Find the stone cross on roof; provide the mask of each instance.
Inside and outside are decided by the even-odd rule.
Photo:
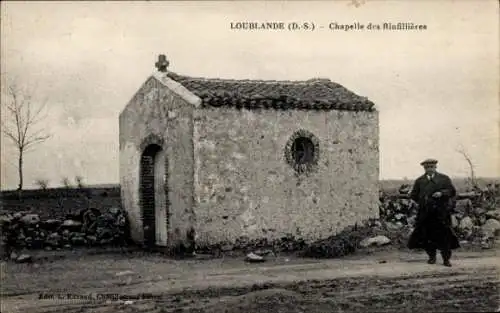
[[[160,56],[159,54],[158,60],[155,64],[156,68],[161,72],[167,72],[167,68],[169,65],[169,61],[167,60],[165,55],[161,54]]]

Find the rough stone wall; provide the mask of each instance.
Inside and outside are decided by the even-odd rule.
[[[121,194],[123,207],[130,213],[132,238],[139,242],[143,240],[139,190],[140,184],[140,160],[143,149],[147,143],[157,143],[166,151],[168,171],[167,176],[164,181],[168,180],[168,185],[164,183],[163,189],[168,191],[169,207],[167,213],[169,223],[167,228],[168,240],[168,245],[172,246],[185,239],[186,233],[194,222],[193,208],[193,163],[192,118],[193,106],[177,93],[169,89],[157,77],[150,77],[132,99],[120,115],[120,172]]]
[[[216,108],[212,109],[196,109],[194,115],[195,167],[195,191],[197,244],[202,246],[218,243],[232,243],[240,237],[245,236],[250,239],[266,238],[271,240],[290,235],[301,237],[307,241],[324,238],[362,219],[377,216],[379,161],[378,112],[347,112],[335,111],[327,112],[301,111],[256,111]],[[285,160],[284,150],[288,140],[298,129],[304,129],[314,134],[319,140],[320,155],[317,172],[299,179],[292,168]]]

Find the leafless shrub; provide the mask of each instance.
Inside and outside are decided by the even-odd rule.
[[[76,176],[75,178],[75,182],[78,187],[78,188],[82,188],[84,187],[83,178],[82,176]]]
[[[35,182],[35,183],[40,189],[45,190],[48,188],[49,181],[46,179],[37,179]]]
[[[69,188],[73,187],[72,186],[70,181],[69,178],[65,177],[63,177],[61,183],[62,183],[64,187]]]

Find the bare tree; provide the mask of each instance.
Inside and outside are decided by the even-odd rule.
[[[20,88],[16,83],[8,83],[5,92],[6,99],[2,103],[2,115],[3,119],[2,124],[2,131],[11,141],[15,146],[18,152],[18,169],[19,179],[18,190],[21,191],[23,187],[23,160],[25,153],[30,152],[35,145],[42,143],[51,137],[40,123],[46,118],[46,101],[40,102],[36,101],[33,97],[33,92]]]
[[[40,187],[40,189],[45,190],[48,188],[49,181],[46,179],[37,179],[34,183]]]
[[[476,180],[474,166],[470,157],[466,151],[464,150],[466,149],[461,148],[456,151],[461,154],[464,157],[468,164],[470,168],[470,177],[469,177],[471,184],[473,188],[477,188],[478,186]]]

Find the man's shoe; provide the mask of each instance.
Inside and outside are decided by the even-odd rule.
[[[431,258],[426,262],[429,264],[435,264],[436,262],[436,258]]]
[[[452,267],[452,265],[450,261],[448,260],[447,260],[443,262],[443,265],[447,267]]]

